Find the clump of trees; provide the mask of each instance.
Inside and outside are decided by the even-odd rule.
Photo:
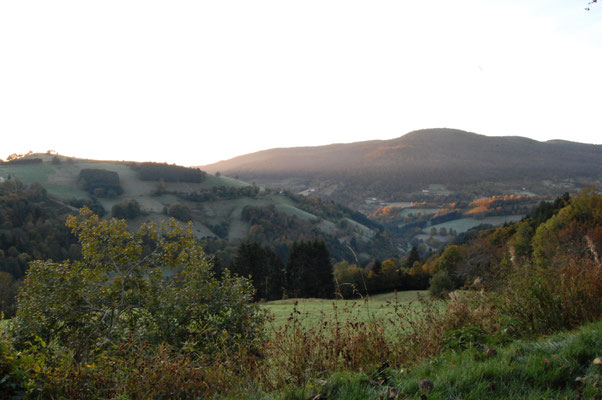
[[[167,215],[176,219],[183,222],[188,222],[192,220],[192,211],[186,206],[182,204],[177,204],[177,203],[169,206],[166,210]]]
[[[80,186],[91,195],[95,197],[115,197],[123,193],[123,188],[121,187],[118,172],[100,169],[81,169],[78,180]]]
[[[197,168],[191,168],[175,165],[171,165],[164,163],[145,162],[143,163],[139,163],[131,164],[131,168],[137,171],[140,179],[142,180],[151,181],[180,182],[200,183],[205,179],[207,174],[203,171]]]
[[[397,290],[425,290],[428,286],[428,280],[430,276],[421,269],[422,265],[417,247],[413,247],[407,255],[400,259],[390,258],[383,261],[376,260],[363,267],[346,261],[340,261],[334,265],[334,279],[338,296],[346,299]]]
[[[111,210],[111,214],[113,218],[129,219],[133,219],[137,217],[142,214],[142,211],[139,204],[136,200],[132,199],[125,201],[121,202],[114,205]]]

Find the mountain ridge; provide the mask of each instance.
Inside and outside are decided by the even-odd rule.
[[[518,136],[504,136],[492,137],[456,129],[439,128],[414,131],[395,139],[332,144],[323,146],[270,149],[241,156],[200,167],[204,170],[235,176],[247,181],[252,180],[271,187],[281,186],[288,188],[284,180],[304,181],[306,187],[325,185],[343,185],[347,189],[364,185],[361,196],[373,196],[393,199],[432,184],[457,185],[475,185],[483,182],[508,183],[523,186],[520,182],[531,182],[549,179],[558,180],[586,178],[595,180],[602,177],[602,145],[588,144],[555,140],[544,142]],[[340,196],[333,199],[341,201]]]

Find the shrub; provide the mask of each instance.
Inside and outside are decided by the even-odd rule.
[[[447,271],[441,270],[434,274],[430,280],[430,284],[429,291],[432,296],[442,298],[455,289],[455,285]]]
[[[78,237],[82,248],[82,261],[34,261],[31,265],[19,296],[15,329],[16,341],[21,345],[37,336],[46,341],[53,340],[59,345],[73,351],[77,360],[86,360],[99,351],[106,350],[131,342],[165,343],[179,349],[186,348],[202,354],[211,354],[225,349],[242,347],[252,349],[261,338],[262,314],[257,305],[250,304],[254,290],[248,281],[225,274],[220,281],[215,279],[208,263],[190,228],[184,229],[173,221],[159,226],[154,224],[144,225],[136,232],[129,232],[124,220],[101,221],[90,210],[83,208],[78,216],[69,217],[67,224]]]
[[[516,332],[525,332],[533,334],[548,333],[562,329],[568,329],[589,321],[594,321],[602,317],[602,267],[592,261],[573,261],[556,268],[545,268],[528,265],[517,269],[509,279],[501,298],[501,310],[511,317],[513,322],[516,326]]]

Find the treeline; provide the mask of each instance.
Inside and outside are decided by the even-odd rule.
[[[148,181],[158,181],[162,180],[166,182],[183,182],[200,183],[204,181],[207,173],[197,168],[191,168],[175,165],[170,165],[166,163],[144,162],[142,163],[134,163],[130,164],[131,168],[137,171],[140,179]]]
[[[245,197],[254,198],[259,194],[260,189],[256,186],[235,187],[231,186],[214,186],[213,188],[194,192],[174,192],[178,197],[184,200],[198,202],[222,200],[231,200]]]
[[[39,158],[16,158],[11,160],[5,161],[0,160],[0,164],[15,165],[26,165],[39,164],[43,163],[43,160]]]
[[[421,258],[417,247],[413,247],[409,253],[401,259],[391,258],[382,262],[377,259],[363,267],[346,261],[340,261],[334,265],[334,278],[338,296],[345,299],[393,291],[414,290],[423,290],[428,288],[430,276],[421,269]]]
[[[319,239],[293,241],[285,258],[281,258],[272,248],[255,241],[245,241],[237,247],[231,263],[227,264],[219,261],[215,264],[216,272],[222,273],[227,265],[231,272],[250,278],[256,291],[254,300],[276,300],[286,298],[330,298],[334,297],[347,299],[397,290],[423,290],[428,288],[430,276],[422,270],[421,258],[418,250],[415,246],[403,259],[390,258],[382,262],[375,260],[363,266],[358,266],[347,261],[340,261],[334,264],[323,239]]]

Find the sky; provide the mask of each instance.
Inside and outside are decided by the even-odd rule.
[[[491,136],[524,136],[539,140],[561,139],[602,145],[602,5],[594,4],[586,11],[588,0],[422,1],[289,0],[101,1],[0,1],[0,159],[19,152],[55,150],[64,155],[100,159],[167,162],[185,165],[202,165],[263,149],[395,138],[416,129],[444,127],[461,129]]]

